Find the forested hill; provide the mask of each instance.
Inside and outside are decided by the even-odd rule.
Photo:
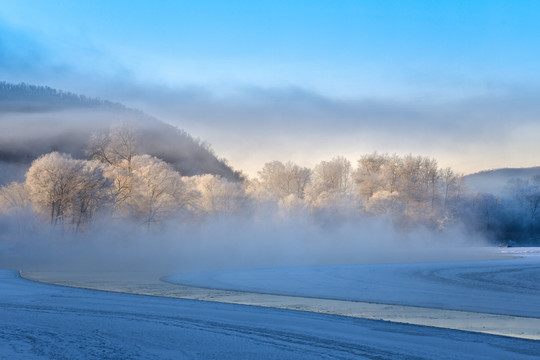
[[[0,113],[11,112],[40,112],[55,111],[69,109],[78,109],[82,108],[112,110],[118,111],[137,112],[128,108],[121,104],[94,98],[54,89],[46,86],[36,86],[23,83],[15,84],[4,82],[0,82]]]
[[[84,158],[92,135],[108,132],[111,126],[122,124],[133,128],[136,140],[137,152],[156,156],[169,163],[183,175],[213,174],[221,176],[229,180],[237,180],[241,176],[222,159],[218,158],[208,144],[194,138],[186,132],[135,109],[128,108],[122,104],[57,90],[49,87],[0,82],[0,161],[5,164],[28,164],[41,155],[53,151],[69,153],[76,158]]]
[[[482,171],[463,177],[469,191],[473,192],[477,192],[498,194],[506,188],[512,180],[518,179],[532,183],[540,183],[540,167],[531,167],[527,168],[506,168]]]

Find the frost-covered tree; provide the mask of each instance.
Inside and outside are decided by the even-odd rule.
[[[197,191],[200,195],[196,202],[199,208],[208,214],[233,214],[241,212],[248,204],[248,199],[244,189],[241,183],[228,181],[218,176],[207,174],[206,175],[187,177],[182,178],[188,187]]]
[[[70,155],[53,152],[49,154],[42,156],[33,162],[26,175],[26,183],[32,203],[37,211],[48,216],[51,224],[55,224],[60,221],[63,221],[68,214],[75,191],[78,174],[82,169],[82,164],[72,159]]]
[[[154,223],[159,223],[168,218],[185,211],[193,211],[197,199],[200,195],[195,191],[189,190],[183,181],[179,173],[172,169],[170,165],[159,159],[148,155],[137,155],[132,158],[132,181],[130,194],[124,202],[123,207],[128,210],[129,215],[146,225],[150,225]]]
[[[523,188],[519,193],[519,197],[523,206],[524,211],[527,217],[530,227],[540,227],[540,186],[536,185],[530,185]]]
[[[68,222],[78,227],[85,222],[90,222],[97,211],[110,203],[109,192],[110,183],[103,175],[103,171],[98,163],[72,159],[70,155],[54,152],[42,156],[33,162],[26,175],[26,181],[25,185],[34,208],[40,213],[48,217],[51,224],[55,224]]]
[[[301,167],[289,161],[290,162],[283,163],[279,161],[272,161],[264,165],[263,169],[258,172],[261,185],[272,195],[277,199],[281,199],[291,195],[293,195],[300,199],[304,198],[304,192],[310,180],[311,172],[310,168]]]
[[[443,210],[446,216],[453,218],[456,216],[456,212],[460,201],[462,199],[465,188],[462,175],[457,174],[450,168],[446,168],[440,171],[441,187],[442,191],[443,205]]]
[[[319,163],[314,167],[312,175],[312,190],[320,193],[325,191],[328,192],[340,192],[347,193],[351,191],[353,185],[351,167],[351,162],[342,156],[338,156],[329,161],[323,161]]]
[[[113,201],[113,207],[117,215],[122,213],[124,206],[126,202],[132,194],[133,186],[133,174],[127,171],[126,169],[108,164],[102,164],[104,175],[110,181],[112,185],[110,189],[111,194],[111,198]]]
[[[104,176],[103,167],[98,161],[89,161],[79,160],[83,165],[77,179],[77,185],[72,199],[72,222],[77,229],[82,225],[92,222],[97,212],[106,208],[115,202],[115,195],[111,190],[111,182]]]
[[[5,213],[21,211],[30,205],[30,199],[28,195],[28,190],[24,183],[13,182],[6,186],[0,187],[0,211]]]
[[[436,160],[428,157],[408,155],[402,157],[395,155],[380,154],[376,153],[362,156],[358,162],[358,167],[354,174],[354,178],[357,188],[357,194],[363,199],[366,210],[371,213],[391,212],[395,216],[400,217],[400,223],[408,226],[417,223],[438,227],[455,221],[459,202],[463,193],[463,186],[462,177],[456,174],[449,168],[443,170],[439,168]]]
[[[530,184],[529,180],[523,179],[511,179],[506,186],[506,190],[501,197],[497,220],[493,226],[494,232],[498,236],[501,241],[523,242],[528,243],[540,241],[540,186],[534,184]]]
[[[414,203],[419,203],[423,201],[427,195],[428,186],[427,182],[427,178],[424,167],[424,157],[408,155],[402,159],[399,170],[398,191],[401,195],[402,199],[407,203],[416,202]]]
[[[389,161],[388,155],[375,153],[364,155],[358,160],[358,167],[353,175],[357,188],[358,195],[364,200],[369,200],[376,192],[383,191],[393,192],[386,188],[386,184],[385,173],[382,172]]]
[[[392,193],[386,190],[382,190],[376,192],[364,203],[366,211],[369,213],[378,215],[385,214],[389,214],[397,216],[403,211],[403,204],[397,192]]]
[[[401,176],[400,171],[402,160],[398,155],[394,154],[387,157],[382,170],[382,176],[384,184],[384,189],[391,193],[398,192],[398,184],[400,176]]]
[[[338,156],[329,161],[323,161],[317,164],[313,169],[311,181],[306,191],[307,196],[307,200],[312,207],[320,209],[324,207],[331,207],[335,209],[346,204],[346,208],[350,210],[357,207],[356,200],[352,196],[354,186],[352,177],[351,164],[345,157]]]
[[[292,194],[283,198],[278,201],[278,207],[281,212],[287,215],[297,214],[304,214],[307,209],[307,204],[303,200]]]
[[[492,194],[484,193],[477,193],[467,203],[467,211],[466,213],[467,219],[477,230],[488,234],[494,230],[500,211],[501,199]]]

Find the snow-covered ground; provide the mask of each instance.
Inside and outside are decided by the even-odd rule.
[[[295,309],[398,322],[496,334],[540,340],[540,311],[537,306],[540,302],[540,248],[493,248],[493,255],[499,255],[499,260],[437,262],[282,268],[232,270],[177,274],[166,278],[167,281],[187,285],[208,287],[213,289],[234,290],[238,292],[236,296],[230,296],[220,301]],[[256,297],[256,293],[268,295]]]
[[[21,278],[14,271],[0,271],[0,358],[145,358],[236,359],[240,358],[275,359],[297,358],[358,359],[364,358],[393,359],[537,359],[540,352],[540,341],[478,333],[484,331],[539,339],[540,319],[538,307],[540,303],[540,249],[536,248],[496,249],[498,255],[509,255],[513,258],[498,260],[337,266],[235,270],[175,274],[163,282],[153,275],[133,274],[129,276],[104,273],[99,274],[25,273],[30,278],[60,284],[136,294],[106,292],[38,283]],[[437,327],[402,324],[392,321],[433,325]],[[179,285],[171,282],[214,288],[210,289]],[[471,329],[475,332],[448,329]],[[205,302],[177,298],[201,299]],[[371,320],[388,318],[394,321]],[[351,315],[337,316],[322,313]]]
[[[0,358],[5,359],[218,359],[492,359],[537,359],[540,352],[540,345],[538,341],[426,327],[305,312],[159,297],[96,291],[38,283],[20,278],[15,271],[0,271]]]

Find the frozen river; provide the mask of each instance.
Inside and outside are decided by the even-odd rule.
[[[236,270],[182,273],[165,277],[147,273],[78,273],[26,272],[22,274],[26,278],[49,283],[91,289],[137,294],[296,310],[443,328],[540,340],[540,248],[516,248],[512,249],[496,249],[499,254],[512,256],[506,259],[475,261],[360,265]]]
[[[202,301],[91,290],[45,284],[20,278],[16,271],[0,270],[0,359],[194,359],[267,359],[271,360],[300,359],[392,359],[433,359],[446,360],[511,359],[536,360],[540,351],[540,341],[470,332],[300,311]]]

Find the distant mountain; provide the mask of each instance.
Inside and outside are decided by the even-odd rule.
[[[108,131],[112,124],[126,124],[134,129],[139,152],[156,156],[169,163],[183,175],[189,176],[208,173],[218,175],[230,180],[239,180],[242,176],[230,167],[225,160],[218,158],[208,144],[194,138],[184,131],[157,119],[138,110],[129,108],[122,104],[57,90],[49,87],[0,82],[0,162],[10,164],[10,169],[15,165],[26,165],[41,155],[53,151],[69,153],[76,158],[84,158],[92,134]],[[0,176],[0,182],[4,182],[8,176]]]
[[[464,180],[469,192],[481,192],[497,194],[501,193],[511,180],[520,179],[531,183],[540,180],[540,165],[539,167],[519,168],[506,168],[483,171],[465,176]]]

